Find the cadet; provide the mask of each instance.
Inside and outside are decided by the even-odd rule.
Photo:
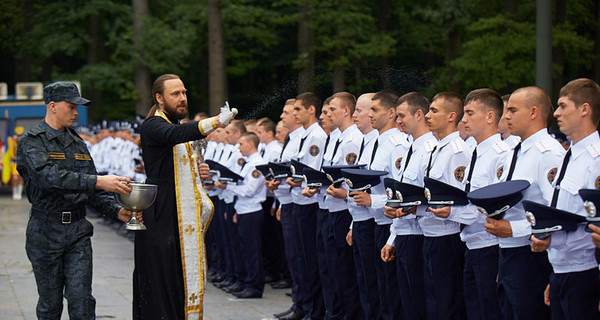
[[[425,301],[428,318],[434,319],[440,315],[445,315],[449,317],[464,317],[464,303],[462,291],[462,278],[464,262],[464,244],[460,239],[460,224],[470,224],[474,222],[478,213],[467,210],[464,206],[446,206],[436,209],[429,206],[428,211],[418,221],[424,235],[423,247],[425,292]],[[463,99],[454,92],[442,92],[435,95],[425,118],[430,130],[436,135],[438,142],[436,149],[430,155],[426,176],[444,183],[461,189],[465,171],[470,162],[471,151],[460,137],[457,126],[463,115]]]
[[[494,91],[490,89],[477,89],[469,93],[466,97],[462,122],[468,135],[476,140],[477,144],[471,158],[470,165],[465,173],[466,177],[463,181],[466,192],[474,191],[491,184],[499,182],[504,169],[505,159],[511,147],[501,139],[497,125],[502,116],[503,104],[500,96]],[[464,272],[464,290],[467,319],[502,319],[496,289],[496,280],[498,269],[498,239],[493,235],[485,231],[484,225],[486,221],[484,213],[477,213],[477,207],[472,206],[468,208],[477,214],[477,220],[473,223],[464,227],[461,232],[461,238],[466,244]]]
[[[591,79],[576,79],[566,84],[559,93],[558,107],[554,113],[561,131],[565,134],[572,143],[564,158],[551,194],[545,195],[552,198],[550,206],[583,216],[587,216],[583,201],[577,192],[581,189],[600,189],[600,138],[596,130],[600,117],[600,87]],[[531,236],[531,247],[533,252],[541,252],[547,249],[548,257],[554,271],[550,279],[549,294],[552,319],[599,319],[598,303],[600,296],[598,278],[598,264],[594,255],[595,248],[591,238],[585,231],[585,225],[580,223],[575,232],[555,231],[543,241]]]
[[[75,84],[68,82],[56,82],[44,87],[44,101],[46,105],[46,116],[39,124],[24,134],[18,145],[17,152],[17,168],[23,178],[28,198],[32,205],[30,218],[27,226],[26,249],[28,257],[31,262],[37,285],[39,297],[36,310],[37,317],[41,319],[61,319],[64,295],[68,302],[69,315],[70,319],[95,319],[95,300],[91,293],[92,271],[92,256],[91,237],[93,233],[93,226],[86,218],[85,204],[89,204],[103,214],[125,222],[129,220],[132,213],[118,206],[114,198],[109,192],[128,194],[132,190],[122,182],[131,182],[126,178],[115,176],[98,176],[84,141],[70,127],[78,116],[77,105],[91,102],[81,97]]]
[[[235,194],[237,198],[234,205],[237,217],[237,229],[240,239],[242,258],[247,274],[245,279],[238,279],[243,286],[242,290],[231,292],[238,298],[261,298],[264,287],[264,278],[262,264],[262,228],[264,217],[261,204],[266,198],[264,182],[264,176],[254,167],[266,163],[257,151],[259,140],[254,133],[246,132],[241,135],[238,141],[240,153],[247,158],[239,175],[245,179],[237,185],[215,182],[215,186]]]
[[[370,161],[370,157],[377,137],[378,137],[379,132],[372,127],[371,120],[369,116],[370,107],[372,102],[372,98],[376,93],[364,93],[357,100],[355,110],[352,117],[354,122],[363,135],[363,140],[361,143],[361,148],[359,152],[359,158],[357,162],[359,164],[363,164],[368,165]]]
[[[522,204],[518,204],[507,210],[503,219],[499,220],[487,218],[486,230],[499,238],[500,249],[498,277],[498,296],[503,318],[526,319],[548,319],[550,310],[544,305],[544,290],[548,282],[550,267],[545,253],[532,253],[530,246],[531,224],[527,221]],[[521,141],[508,156],[509,166],[505,166],[502,180],[528,180],[531,186],[523,192],[523,200],[548,203],[544,196],[553,193],[552,185],[565,150],[547,131],[547,120],[552,109],[550,99],[541,88],[532,86],[518,89],[510,95],[506,112],[503,116],[506,120],[511,133],[520,137]]]
[[[381,257],[383,261],[390,261],[396,258],[397,275],[399,294],[402,298],[402,313],[405,319],[425,319],[425,306],[423,264],[423,233],[417,221],[417,216],[423,216],[426,206],[417,206],[415,211],[385,207],[386,216],[394,218],[390,231],[390,236],[386,245],[381,251]],[[397,180],[404,183],[423,187],[426,168],[430,154],[437,145],[437,141],[426,124],[425,117],[429,110],[429,102],[425,96],[415,92],[410,92],[400,97],[396,109],[397,123],[401,130],[410,136],[413,141],[406,156],[402,161],[402,175]]]
[[[318,270],[316,243],[316,212],[318,208],[318,199],[314,196],[309,198],[301,194],[303,188],[302,183],[293,183],[292,178],[288,178],[287,182],[292,188],[291,193],[294,204],[292,216],[295,226],[295,237],[298,245],[297,257],[300,279],[299,286],[300,300],[306,303],[304,313],[311,318],[320,318],[325,313]],[[294,103],[293,116],[297,123],[301,124],[305,130],[301,137],[297,159],[302,163],[314,169],[319,169],[322,161],[324,144],[327,136],[316,120],[321,108],[321,100],[313,92],[306,92],[297,96]]]

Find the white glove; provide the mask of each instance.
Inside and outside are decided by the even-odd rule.
[[[230,109],[228,102],[226,101],[224,106],[221,107],[219,116],[218,117],[220,123],[226,126],[230,123],[233,118],[237,115],[238,112],[239,111],[235,108]]]

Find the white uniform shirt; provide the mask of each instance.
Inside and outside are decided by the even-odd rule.
[[[502,140],[500,134],[495,134],[480,143],[476,147],[477,155],[470,183],[471,184],[470,191],[473,191],[491,184],[499,182],[504,170],[508,165],[505,164],[506,158],[512,148]],[[478,212],[476,206],[469,204],[467,208],[477,214],[477,220],[473,223],[465,227],[461,233],[461,240],[465,242],[468,249],[480,249],[498,244],[498,238],[489,233],[485,230],[486,216]],[[465,179],[462,181],[466,188],[467,178],[469,175],[470,164],[465,172]]]
[[[407,152],[410,146],[405,134],[401,132],[396,127],[379,134],[378,140],[378,146],[369,169],[389,172],[386,176],[381,176],[381,183],[371,188],[371,206],[368,210],[378,225],[388,225],[392,223],[392,219],[388,218],[384,215],[384,206],[387,200],[385,189],[383,182],[384,178],[399,176],[402,169],[401,163],[402,159],[406,157]]]
[[[281,155],[280,161],[289,161],[293,158],[295,158],[298,153],[299,144],[305,129],[301,126],[289,133],[289,141],[283,150],[283,152]],[[293,202],[291,194],[290,187],[283,179],[278,188],[274,192],[275,197],[278,199],[281,204],[288,204]]]
[[[220,163],[228,168],[235,173],[240,174],[243,165],[246,161],[240,152],[238,148],[239,144],[234,145],[230,145],[230,151],[228,158]],[[234,194],[227,192],[221,192],[221,197],[222,195],[224,201],[228,204],[233,203],[234,199]],[[224,155],[227,154],[227,150]]]
[[[277,140],[274,140],[269,143],[264,145],[264,151],[261,156],[265,163],[278,161],[280,155],[282,150],[282,146],[281,145]],[[272,192],[267,189],[266,189],[265,193],[267,197],[272,197],[274,196]],[[260,154],[262,152],[259,152],[259,156]]]
[[[355,124],[344,130],[336,140],[330,140],[328,149],[332,147],[336,151],[332,158],[331,165],[352,165],[357,164],[359,151],[363,136],[362,134]],[[336,212],[348,209],[348,205],[346,201],[329,195],[325,196],[325,205],[330,212]],[[337,150],[334,148],[338,140],[339,144]]]
[[[553,189],[552,184],[559,168],[562,162],[562,158],[565,153],[564,149],[560,143],[547,133],[547,129],[542,129],[529,137],[523,141],[518,152],[514,172],[511,180],[526,180],[531,184],[523,193],[523,200],[528,200],[548,205],[551,198],[545,198],[552,195]],[[504,219],[510,222],[513,237],[499,238],[500,248],[512,248],[530,245],[531,226],[525,216],[525,212],[521,202],[506,211]],[[507,165],[504,170],[502,181],[506,180],[510,167],[513,152],[508,152],[506,161]]]
[[[330,132],[326,141],[326,144],[322,161],[322,164],[326,166],[331,164],[331,160],[333,156],[333,151],[335,146],[335,142],[340,137],[341,131],[337,128]],[[325,186],[320,187],[317,195],[319,208],[327,210],[328,208],[325,203],[325,199],[327,195],[326,191],[327,187]]]
[[[364,145],[362,155],[359,154],[358,164],[369,165],[375,141],[376,141],[380,133],[376,130],[371,130],[370,132],[363,136]],[[369,208],[362,206],[358,206],[352,197],[348,197],[348,209],[354,221],[364,221],[372,218]],[[345,188],[347,189],[347,185]]]
[[[428,177],[462,189],[463,187],[462,182],[466,178],[465,172],[470,163],[471,153],[464,141],[460,138],[458,130],[439,140],[437,147],[432,156],[431,166]],[[422,217],[418,219],[419,224],[425,236],[430,237],[435,237],[444,236],[460,232],[460,223],[471,224],[476,220],[478,213],[468,210],[468,206],[451,206],[451,212],[447,218],[439,218],[427,210]]]
[[[323,151],[327,135],[316,121],[304,131],[302,135],[304,142],[297,156],[298,161],[316,170],[320,170],[323,155]],[[301,194],[302,190],[306,187],[306,183],[303,181],[302,186],[298,187],[292,188],[291,192],[293,201],[295,204],[304,205],[315,203],[319,200],[316,194],[311,197],[307,197]]]
[[[237,214],[240,215],[251,213],[262,210],[262,206],[261,203],[265,201],[266,197],[264,181],[264,176],[256,169],[256,165],[266,164],[258,152],[256,152],[248,157],[246,162],[241,171],[240,174],[244,179],[236,185],[234,184],[227,184],[226,191],[229,191],[237,196],[237,200],[234,206]]]
[[[557,199],[556,208],[583,216],[587,216],[582,199],[578,193],[579,189],[600,189],[600,139],[597,130],[590,135],[570,147],[572,153],[567,166],[565,174],[560,184],[560,189]],[[585,232],[585,222],[572,232],[561,231],[553,232],[551,236],[551,243],[548,249],[548,257],[555,273],[563,273],[585,271],[599,266],[594,256],[595,248],[589,233]],[[548,198],[552,200],[552,194],[548,194]],[[560,175],[560,169],[556,177]]]
[[[519,142],[521,142],[521,140],[519,136],[511,135],[504,140],[504,141],[509,145],[511,149],[514,149]]]

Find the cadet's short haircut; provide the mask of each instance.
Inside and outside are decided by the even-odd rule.
[[[508,101],[511,95],[512,94],[504,94],[506,95],[502,95],[502,97],[501,97],[504,104],[506,104]]]
[[[461,96],[454,92],[440,92],[433,97],[432,102],[439,99],[443,101],[444,107],[447,112],[455,112],[457,116],[456,115],[455,125],[457,125],[462,119],[464,111],[464,102]]]
[[[260,141],[257,135],[251,132],[244,132],[241,136],[240,138],[244,138],[248,141],[253,144],[255,148],[257,148]]]
[[[267,121],[271,119],[267,117],[264,117],[257,120],[257,125],[259,125],[259,126],[265,121]]]
[[[275,136],[276,132],[276,125],[272,120],[268,119],[264,120],[259,123],[260,128],[261,126],[265,132],[272,132],[273,136]]]
[[[311,105],[315,107],[315,115],[317,118],[320,114],[321,110],[321,101],[317,95],[315,93],[311,92],[306,92],[299,94],[296,98],[296,100],[300,100],[302,106],[306,109],[308,109]]]
[[[405,94],[398,99],[397,106],[401,104],[406,102],[408,104],[411,115],[414,115],[418,110],[422,111],[424,115],[428,113],[429,109],[429,102],[427,98],[423,95],[419,93],[415,92],[410,92]]]
[[[334,94],[331,98],[334,99],[339,99],[341,102],[343,106],[348,106],[350,110],[350,115],[351,117],[355,109],[356,103],[356,97],[352,94],[348,92],[339,92]]]
[[[329,105],[333,99],[335,97],[331,96],[327,98],[326,98],[323,103],[323,105]]]
[[[519,88],[512,93],[512,95],[519,93],[525,94],[526,101],[528,105],[527,104],[528,109],[536,105],[540,111],[541,116],[547,125],[550,118],[549,118],[552,112],[552,104],[550,98],[542,88],[535,86],[529,86],[527,87]]]
[[[232,120],[230,124],[234,128],[239,132],[242,134],[246,132],[247,131],[245,126],[243,120]]]
[[[579,78],[571,81],[561,88],[559,95],[559,97],[566,97],[573,101],[577,107],[587,102],[591,106],[592,114],[591,118],[593,122],[597,126],[600,120],[600,86],[593,80],[585,78]]]
[[[294,105],[295,101],[295,99],[287,99],[285,103],[285,105]]]
[[[398,93],[392,90],[386,89],[376,93],[372,98],[372,101],[380,100],[380,105],[384,107],[387,111],[391,108],[395,108],[398,104],[397,104],[399,97],[400,97]]]
[[[488,110],[493,111],[496,116],[495,121],[496,125],[498,125],[499,121],[502,116],[503,112],[503,102],[501,96],[495,91],[491,89],[487,88],[482,88],[471,91],[465,98],[464,106],[472,102],[478,102],[484,106]]]

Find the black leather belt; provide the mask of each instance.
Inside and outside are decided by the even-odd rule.
[[[70,224],[71,222],[75,222],[85,217],[86,213],[86,208],[75,209],[70,211],[54,212],[49,212],[33,208],[31,210],[31,215],[35,217],[43,218],[64,224]]]

